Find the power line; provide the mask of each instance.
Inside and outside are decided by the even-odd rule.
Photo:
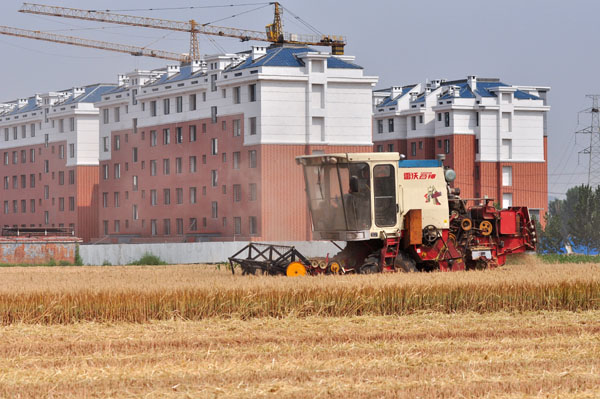
[[[590,143],[588,147],[578,153],[580,154],[589,155],[588,166],[588,185],[595,187],[600,185],[600,112],[599,108],[600,104],[600,95],[585,95],[592,100],[592,107],[579,112],[579,114],[588,113],[591,115],[591,122],[590,126],[579,130],[574,133],[579,134],[590,134]]]

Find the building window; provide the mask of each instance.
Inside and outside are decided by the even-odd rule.
[[[22,213],[26,213],[27,206],[26,204],[26,200],[21,200],[21,211]]]
[[[155,189],[151,189],[153,190],[150,190],[150,201],[152,206],[156,206],[157,204],[157,192]]]
[[[234,184],[233,187],[233,201],[236,202],[240,202],[241,200],[241,185],[237,184]]]
[[[59,211],[64,211],[64,197],[59,197]]]
[[[419,141],[418,146],[420,151],[421,150],[423,149],[423,141]]]
[[[418,143],[414,142],[411,142],[411,156],[416,156],[417,149],[416,148],[416,144]]]
[[[64,185],[64,171],[59,171],[59,176],[58,174],[59,185]]]
[[[30,149],[30,162],[33,163],[35,162],[35,149]]]
[[[9,189],[9,186],[10,182],[9,184],[10,178],[8,176],[4,176],[4,189]]]
[[[168,115],[170,112],[170,100],[169,98],[165,98],[164,100],[163,98],[163,111],[164,115]]]
[[[176,142],[177,144],[181,144],[183,142],[183,138],[182,127],[176,127]]]
[[[69,211],[75,211],[75,197],[71,197],[73,196],[69,197]]]
[[[170,129],[166,128],[168,129],[163,129],[163,145],[167,145],[170,144]]]
[[[109,122],[109,109],[103,109],[103,124],[108,124]]]
[[[150,146],[156,146],[157,144],[157,131],[155,130],[151,130],[150,133]]]
[[[446,127],[450,127],[450,114],[449,112],[445,112],[444,115],[444,126]]]
[[[35,188],[35,174],[30,174],[30,188]]]
[[[103,223],[103,232],[106,237],[108,235],[109,225],[109,224],[108,220],[104,220]]]
[[[478,148],[480,147],[479,144],[479,139],[475,139],[475,153],[478,154],[479,154],[480,149]]]
[[[394,132],[394,119],[388,119],[388,132]]]
[[[202,123],[201,129],[202,133],[206,133],[207,131],[207,127],[206,123]]]
[[[217,219],[218,217],[218,204],[216,201],[212,201],[211,204],[211,215],[213,219]]]
[[[179,204],[183,204],[183,188],[176,188],[176,203]]]
[[[177,98],[176,96],[176,112],[179,113],[183,112],[183,98],[182,96],[178,96]]]
[[[196,156],[190,156],[189,159],[189,169],[190,173],[195,173],[197,170],[197,160]]]
[[[250,150],[249,153],[249,167],[252,168],[256,168],[257,166],[257,157],[256,150]]]
[[[156,176],[157,172],[157,161],[155,160],[150,160],[150,172],[151,176]]]
[[[422,124],[424,120],[423,117],[423,115],[419,115],[419,123]]]
[[[257,197],[257,187],[256,183],[250,183],[249,186],[250,192],[249,201],[256,201]]]
[[[155,219],[151,219],[151,234],[152,236],[156,236],[157,234],[157,220]]]
[[[150,101],[150,113],[151,117],[155,117],[157,114],[157,105],[156,101]]]
[[[114,149],[116,151],[120,150],[120,137],[119,135],[115,135],[113,139]]]
[[[197,231],[198,227],[197,226],[197,218],[190,218],[189,221],[189,230],[192,231]]]
[[[191,204],[195,204],[197,201],[197,191],[196,187],[191,187],[189,188],[190,202]]]
[[[416,116],[411,116],[411,130],[416,130]]]
[[[512,186],[512,167],[510,166],[503,166],[502,169],[502,185],[505,186]]]
[[[114,233],[119,233],[120,231],[120,222],[119,220],[115,220],[114,223]]]
[[[21,150],[21,163],[26,163],[26,158],[27,158],[26,154],[27,154],[26,150]]]
[[[36,202],[35,199],[31,199],[30,202],[30,211],[31,213],[35,213]]]
[[[138,191],[138,177],[139,176],[136,175],[132,176],[132,191]]]
[[[257,218],[254,216],[250,216],[249,219],[249,234],[252,235],[256,235],[257,233]]]
[[[211,170],[211,185],[212,187],[216,187],[218,184],[218,171],[216,170]]]
[[[132,207],[132,211],[133,215],[132,216],[133,220],[137,220],[139,219],[138,208],[138,207],[135,203]]]
[[[190,125],[189,128],[189,141],[191,142],[195,142],[197,138],[196,133],[196,125]]]
[[[256,135],[257,131],[256,121],[256,117],[250,117],[249,120],[250,131],[250,135]]]
[[[163,204],[166,205],[170,205],[171,202],[170,189],[163,189]]]
[[[513,206],[513,194],[511,193],[503,193],[502,196],[502,208],[505,209]]]
[[[165,175],[169,175],[170,173],[170,159],[163,159],[163,174]]]
[[[255,102],[256,100],[256,84],[252,84],[248,86],[249,90],[249,101],[251,102]]]
[[[75,144],[73,143],[71,144],[69,144],[69,156],[70,158],[74,158],[75,156]]]
[[[114,178],[116,179],[120,179],[121,176],[120,171],[120,165],[121,164],[117,163],[115,164],[114,165]]]
[[[222,98],[226,98],[227,96],[226,94],[227,92],[225,88],[223,88],[222,91]]]
[[[176,173],[178,174],[182,173],[182,159],[183,158],[179,157],[177,158],[176,159]]]
[[[44,199],[49,199],[49,187],[50,186],[46,185],[44,187]]]
[[[450,152],[450,141],[449,139],[445,139],[444,142],[444,150],[445,154],[449,154]]]
[[[10,161],[10,157],[8,152],[4,152],[4,165],[9,165]]]
[[[384,150],[384,146],[382,145],[377,145],[376,148],[376,152],[383,152]]]
[[[233,152],[233,169],[239,169],[240,165],[240,152]]]
[[[478,112],[475,113],[476,118],[475,119],[476,125],[477,127],[480,126],[480,113]]]
[[[441,113],[437,113],[437,118],[438,122],[441,122],[442,120],[442,113],[440,112]]]
[[[170,235],[171,233],[171,228],[170,219],[165,219],[163,220],[164,228],[164,235]]]
[[[44,163],[44,171],[45,173],[49,173],[49,160],[45,160]]]
[[[183,235],[183,219],[179,218],[177,218],[176,221],[176,234],[179,235]]]
[[[218,142],[217,138],[212,138],[211,141],[211,155],[217,155],[218,153]]]
[[[69,184],[71,185],[75,184],[75,172],[74,170],[70,170],[69,173]]]
[[[192,111],[196,110],[197,106],[197,98],[196,94],[193,94],[189,95],[189,110]]]
[[[211,74],[210,80],[211,88],[211,92],[213,92],[217,91],[217,76],[218,75],[214,74],[212,76]]]
[[[383,133],[383,120],[377,120],[377,133],[379,134]]]
[[[239,119],[234,119],[233,122],[233,136],[236,137],[240,136],[241,132],[241,120]]]
[[[217,106],[211,106],[211,121],[212,123],[216,123],[217,121]]]
[[[102,138],[103,140],[103,150],[104,152],[108,152],[109,150],[109,137],[106,136]]]
[[[132,162],[134,162],[134,163],[138,161],[138,149],[137,147],[133,147],[132,150]]]
[[[394,152],[394,144],[388,144],[388,148],[387,151],[390,152]]]
[[[115,108],[114,109],[114,121],[116,122],[120,122],[120,109],[121,108],[117,107]]]
[[[241,88],[239,86],[237,87],[233,87],[232,95],[233,97],[233,103],[236,104],[240,104],[240,92]]]
[[[241,218],[239,217],[234,217],[234,235],[241,235]]]

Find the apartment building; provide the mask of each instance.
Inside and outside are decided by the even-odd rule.
[[[528,206],[534,216],[541,220],[547,209],[548,198],[547,177],[547,128],[546,115],[550,108],[547,104],[548,87],[509,85],[497,79],[487,79],[470,76],[465,79],[452,81],[434,80],[425,83],[394,87],[373,91],[373,139],[375,151],[396,151],[406,155],[407,159],[424,159],[433,158],[438,154],[446,154],[445,165],[452,167],[458,173],[454,186],[459,187],[463,198],[492,198],[503,207],[518,205]]]
[[[97,235],[98,226],[97,219],[98,159],[98,111],[94,104],[104,93],[114,90],[116,85],[95,84],[88,86],[41,94],[0,104],[0,152],[3,158],[0,169],[2,181],[2,210],[0,214],[0,225],[19,227],[71,227],[76,235],[87,241]]]
[[[295,156],[323,152],[349,152],[372,151],[372,89],[378,78],[365,75],[352,56],[334,56],[305,47],[282,46],[256,47],[248,52],[207,56],[205,61],[184,65],[170,65],[162,69],[150,71],[137,70],[119,77],[118,87],[102,95],[96,104],[100,114],[98,213],[97,238],[122,242],[226,240],[306,240],[311,238],[311,228],[306,206],[302,168],[295,163]]]

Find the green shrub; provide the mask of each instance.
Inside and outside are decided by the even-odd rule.
[[[74,265],[81,266],[83,265],[83,260],[80,255],[80,249],[79,244],[77,244],[75,250],[75,254]]]
[[[73,265],[68,261],[64,260],[60,260],[62,261],[59,261],[59,266],[69,266]]]
[[[167,263],[157,256],[149,253],[145,253],[141,258],[136,261],[133,262],[129,264],[131,265],[166,265]]]
[[[107,260],[104,260],[102,264],[102,266],[112,266],[112,263]]]

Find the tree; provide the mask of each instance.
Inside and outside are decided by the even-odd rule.
[[[588,252],[600,249],[600,231],[598,227],[600,222],[600,187],[593,189],[586,184],[569,189],[564,200],[557,199],[549,203],[549,209],[546,218],[546,227],[540,235],[539,248],[540,252],[549,252],[562,253],[567,243]]]

